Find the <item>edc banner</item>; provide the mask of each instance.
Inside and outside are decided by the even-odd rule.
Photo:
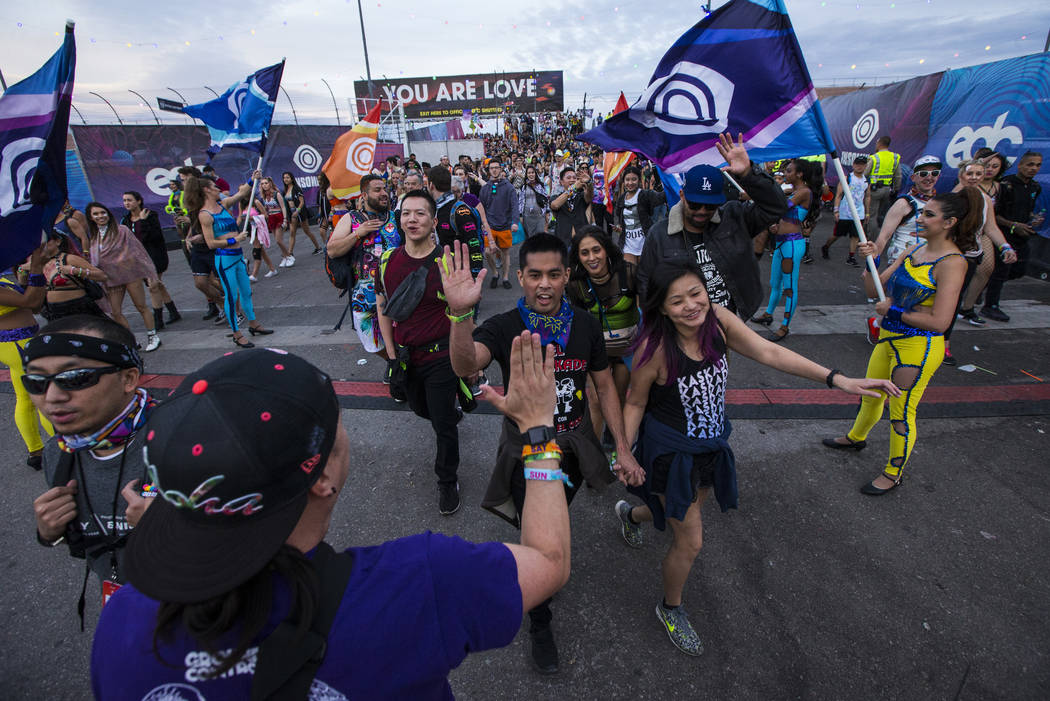
[[[509,106],[519,113],[529,113],[564,110],[563,71],[479,74],[452,76],[373,80],[373,92],[369,94],[368,81],[355,81],[356,108],[359,114],[364,114],[380,99],[384,104],[384,112],[395,107],[400,102],[404,107],[406,118],[436,118],[461,117],[466,109],[478,114],[495,114]]]
[[[171,125],[151,126],[76,126],[72,127],[81,161],[95,199],[109,206],[117,217],[123,214],[122,196],[125,191],[137,191],[143,196],[146,206],[158,212],[163,226],[172,226],[171,217],[163,211],[170,191],[167,182],[177,177],[177,169],[184,165],[203,166],[207,161],[208,133],[203,127]],[[315,204],[317,177],[338,136],[346,131],[347,127],[279,125],[272,127],[262,168],[264,175],[272,177],[279,188],[282,172],[290,171],[304,192],[308,207]],[[259,158],[253,152],[236,149],[224,149],[212,161],[213,168],[234,188],[248,179]],[[402,154],[401,144],[395,144],[392,152]],[[81,208],[87,203],[75,201],[71,192],[71,202]],[[388,155],[387,151],[377,148],[377,154]]]

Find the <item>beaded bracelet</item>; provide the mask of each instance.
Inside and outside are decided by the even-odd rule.
[[[446,310],[446,315],[449,320],[454,323],[459,323],[470,319],[474,317],[474,312],[473,308],[466,313],[462,315],[453,315],[447,307]]]

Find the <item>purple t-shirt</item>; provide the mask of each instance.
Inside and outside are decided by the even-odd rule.
[[[353,548],[354,565],[347,591],[329,634],[327,654],[310,689],[310,699],[453,699],[447,676],[471,652],[509,645],[520,627],[522,608],[516,563],[509,549],[501,543],[476,544],[428,532],[371,547]],[[249,699],[257,647],[251,647],[245,657],[219,679],[202,679],[215,660],[181,628],[159,652],[172,667],[160,663],[151,648],[158,603],[128,585],[121,588],[103,609],[94,639],[91,669],[95,698],[143,701],[155,699]],[[281,580],[275,583],[275,607],[263,635],[267,634],[285,617],[289,603],[287,588]],[[232,650],[236,637],[230,634],[217,649]]]

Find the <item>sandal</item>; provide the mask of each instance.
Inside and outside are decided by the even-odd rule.
[[[846,436],[847,443],[839,443],[836,438],[825,438],[822,440],[822,444],[827,447],[839,450],[851,450],[857,452],[864,449],[866,446],[866,440],[853,441]]]
[[[784,340],[788,336],[790,332],[788,328],[789,327],[781,326],[778,330],[769,334],[767,338],[774,343],[778,343]]]
[[[768,326],[772,323],[773,319],[772,314],[764,313],[759,316],[754,316],[750,318],[750,322],[761,324]]]
[[[255,344],[247,340],[243,336],[236,336],[232,339],[235,345],[241,348],[254,348]]]

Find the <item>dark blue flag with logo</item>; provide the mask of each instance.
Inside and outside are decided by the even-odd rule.
[[[64,44],[37,72],[9,88],[0,98],[0,270],[19,264],[41,243],[43,232],[49,231],[66,198],[65,152],[75,72],[75,43],[72,23],[67,23]]]
[[[579,137],[608,151],[634,151],[643,154],[668,173],[682,173],[699,164],[717,165],[724,162],[716,148],[719,133],[741,134],[751,159],[759,162],[835,151],[834,146],[783,0],[731,0],[683,34],[661,59],[645,91],[632,106]]]
[[[260,153],[264,152],[284,67],[283,61],[259,70],[234,84],[219,97],[207,102],[184,107],[183,112],[190,116],[201,120],[209,129],[211,144],[207,151],[212,157],[224,147],[242,148]]]

